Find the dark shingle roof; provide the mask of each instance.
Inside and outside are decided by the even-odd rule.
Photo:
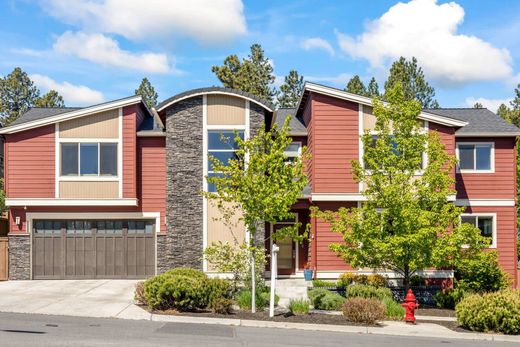
[[[283,125],[287,116],[291,117],[289,125],[293,134],[300,133],[306,134],[307,130],[304,124],[303,119],[295,116],[297,111],[297,108],[281,108],[275,111],[275,117],[274,121],[280,129]]]
[[[165,106],[180,99],[187,97],[191,95],[203,93],[208,92],[218,92],[218,91],[235,94],[249,98],[263,105],[272,110],[275,109],[274,105],[268,101],[262,99],[257,96],[250,93],[235,89],[230,88],[213,86],[213,87],[200,88],[187,91],[181,93],[173,96],[163,101],[155,107],[158,111]]]
[[[45,118],[77,110],[82,108],[73,107],[51,108],[42,108],[36,107],[30,109],[13,122],[8,125],[16,125]]]
[[[438,109],[429,109],[423,110],[429,113],[452,118],[468,122],[469,124],[455,131],[457,135],[501,134],[505,135],[510,134],[513,136],[520,134],[520,129],[504,120],[499,116],[487,109],[483,108],[442,108]]]

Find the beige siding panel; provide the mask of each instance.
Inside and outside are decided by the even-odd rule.
[[[240,98],[226,95],[207,95],[207,119],[208,125],[245,125],[245,100]]]
[[[366,130],[375,130],[376,118],[373,114],[373,109],[371,106],[363,105],[363,129]]]
[[[64,181],[60,183],[60,198],[69,199],[113,199],[119,197],[118,182],[116,181],[102,182],[104,181],[98,182],[91,181],[87,182],[81,181]]]
[[[97,113],[89,116],[85,116],[60,123],[60,138],[118,138],[119,136],[118,109]]]

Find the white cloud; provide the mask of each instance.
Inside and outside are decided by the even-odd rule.
[[[227,42],[247,32],[244,8],[241,0],[146,0],[41,0],[42,7],[51,15],[66,23],[76,25],[84,29],[91,31],[117,34],[129,39],[142,41],[157,38],[168,38],[172,36],[186,36],[204,43],[216,43]]]
[[[335,53],[334,49],[329,42],[324,39],[320,38],[309,38],[302,41],[301,46],[304,49],[308,51],[310,50],[319,49],[323,50],[329,54],[329,55],[333,56]]]
[[[324,82],[329,83],[335,86],[340,86],[338,87],[344,88],[345,86],[352,76],[346,73],[342,73],[336,76],[305,76],[305,79],[309,81],[316,82]]]
[[[464,10],[461,6],[454,2],[438,4],[436,0],[413,0],[407,3],[399,3],[393,6],[379,18],[368,23],[365,32],[355,38],[336,31],[339,44],[342,50],[353,57],[367,59],[373,67],[384,67],[385,63],[402,56],[409,58],[415,56],[429,77],[447,83],[461,83],[480,80],[504,80],[512,76],[512,59],[508,50],[496,48],[489,43],[475,36],[456,33],[459,26],[464,20]]]
[[[42,91],[55,90],[61,95],[62,95],[67,105],[89,105],[103,102],[105,100],[103,95],[100,91],[94,90],[83,85],[74,85],[68,82],[58,82],[47,76],[38,74],[34,74],[29,76]]]
[[[111,38],[99,33],[93,34],[89,34],[82,32],[72,32],[68,31],[57,38],[53,46],[54,50],[60,53],[74,55],[86,60],[107,66],[114,66],[151,73],[167,73],[173,71],[165,54],[153,53],[146,52],[140,53],[136,53],[124,50],[120,48],[118,42]]]
[[[477,102],[483,105],[483,107],[487,108],[495,113],[501,104],[506,104],[504,105],[509,106],[509,102],[513,99],[489,99],[481,97],[477,98],[471,97],[469,97],[465,99],[466,105],[469,107],[473,107]]]

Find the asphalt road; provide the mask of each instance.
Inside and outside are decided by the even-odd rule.
[[[437,339],[427,338],[413,338],[378,335],[355,334],[276,329],[237,327],[211,325],[168,323],[98,318],[87,318],[26,314],[0,313],[0,346],[167,346],[321,346],[398,346],[402,347],[457,346],[477,347],[482,346],[519,346],[515,344],[482,341]]]

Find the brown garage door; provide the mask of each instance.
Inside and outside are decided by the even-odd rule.
[[[84,279],[107,278],[142,278],[153,275],[155,271],[154,220],[33,220],[33,279]]]

